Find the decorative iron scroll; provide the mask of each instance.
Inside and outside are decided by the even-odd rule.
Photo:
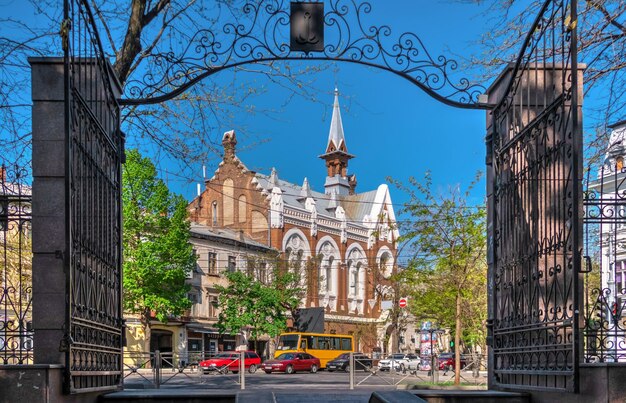
[[[510,80],[500,101],[493,111],[493,208],[490,214],[493,236],[490,288],[490,379],[495,388],[577,391],[579,358],[578,325],[581,216],[580,178],[582,139],[576,89],[578,80],[574,26],[568,25],[568,21],[576,21],[575,2],[550,0],[545,3],[528,36],[516,64],[509,72]]]
[[[123,145],[114,75],[102,49],[90,8],[86,0],[65,0],[65,25],[68,29],[64,42],[65,57],[67,170],[66,185],[68,227],[66,257],[68,272],[69,303],[66,321],[66,334],[61,346],[66,352],[66,390],[72,393],[117,389],[122,383],[122,338],[123,326],[121,301],[122,295],[121,260],[121,168]]]
[[[325,13],[324,20],[325,30],[323,51],[318,53],[294,51],[290,47],[290,22],[289,3],[282,0],[263,0],[244,4],[241,23],[227,22],[219,29],[205,29],[197,31],[179,54],[169,49],[155,54],[143,78],[128,81],[126,88],[130,98],[120,100],[121,105],[136,104],[153,104],[172,99],[203,79],[222,70],[248,64],[284,60],[319,60],[351,62],[387,70],[408,80],[439,101],[455,107],[488,109],[490,105],[480,103],[477,98],[486,91],[483,86],[471,83],[466,77],[454,82],[451,76],[458,68],[457,62],[442,55],[432,57],[417,34],[405,32],[396,37],[388,25],[375,26],[366,24],[365,18],[372,10],[371,4],[363,2],[335,0],[330,2],[330,9]]]
[[[584,220],[585,292],[583,297],[585,302],[583,335],[584,347],[584,361],[588,363],[613,362],[626,362],[626,282],[626,184],[626,171],[623,167],[623,133],[616,136],[612,135],[604,163],[598,171],[595,179],[589,180],[592,172],[588,171],[584,196]]]
[[[25,183],[26,171],[21,169],[12,169],[2,166],[0,170],[0,326],[0,365],[16,365],[33,364],[32,290],[32,266],[31,217],[32,197],[31,188]]]

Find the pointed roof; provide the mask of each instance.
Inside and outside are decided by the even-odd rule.
[[[305,176],[304,180],[300,193],[301,198],[307,198],[311,197],[311,191],[310,186],[308,182],[308,180]]]
[[[273,186],[274,187],[278,187],[278,176],[277,172],[274,167],[272,167],[270,177],[270,182]]]
[[[336,87],[334,93],[335,93],[334,102],[328,141],[326,152],[330,152],[336,150],[347,151],[344,134],[339,103],[338,98],[339,93]]]

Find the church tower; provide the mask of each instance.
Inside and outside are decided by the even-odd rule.
[[[338,97],[338,91],[335,87],[335,93],[333,110],[326,152],[320,158],[326,160],[327,176],[325,183],[325,193],[328,194],[334,193],[340,195],[345,195],[354,194],[356,183],[356,179],[355,175],[347,176],[348,161],[355,156],[348,153],[346,144],[344,134]]]

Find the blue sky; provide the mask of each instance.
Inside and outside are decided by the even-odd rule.
[[[241,83],[253,81],[263,93],[249,105],[259,110],[268,109],[280,111],[268,116],[264,114],[236,113],[231,124],[226,123],[210,136],[216,139],[236,125],[239,142],[239,158],[251,169],[266,173],[275,166],[280,178],[300,184],[305,176],[315,190],[322,191],[326,173],[324,162],[317,157],[325,151],[330,122],[334,87],[339,89],[345,135],[349,152],[357,156],[349,164],[349,172],[357,174],[359,191],[373,190],[389,176],[404,181],[410,176],[421,177],[428,170],[432,170],[435,186],[444,191],[450,186],[467,186],[474,178],[476,172],[484,169],[484,155],[485,111],[461,110],[441,104],[407,81],[388,72],[349,63],[331,62],[326,70],[314,76],[314,86],[320,89],[317,102],[296,97],[283,106],[291,91],[255,76],[251,78],[240,72],[223,72],[211,77],[235,88]],[[466,55],[485,27],[485,21],[479,16],[481,9],[477,6],[447,2],[425,1],[396,2],[374,1],[367,23],[391,25],[393,38],[404,32],[413,32],[420,37],[433,57],[443,54],[453,58],[452,53]],[[166,176],[171,187],[189,199],[195,196],[196,185],[171,173]],[[484,196],[484,181],[475,190],[475,203],[481,203]],[[393,189],[392,198],[397,205],[407,199],[399,191]],[[207,176],[211,177],[218,160],[207,161]],[[469,76],[459,69],[451,79],[456,80]],[[201,182],[202,167],[198,165],[196,182]],[[173,168],[166,163],[160,167],[169,171]],[[251,148],[250,143],[267,140]]]
[[[261,94],[249,99],[246,108],[233,108],[231,120],[224,120],[206,136],[215,140],[220,139],[223,132],[237,127],[240,159],[251,169],[266,173],[275,166],[280,178],[300,184],[305,176],[315,190],[322,191],[326,173],[323,161],[317,157],[325,151],[331,115],[334,86],[339,88],[345,134],[349,152],[357,156],[349,163],[349,172],[358,175],[358,191],[373,190],[389,176],[404,182],[409,176],[422,177],[427,170],[432,171],[434,186],[444,193],[448,187],[460,185],[463,189],[472,181],[477,171],[484,170],[485,111],[461,110],[444,105],[431,98],[411,83],[388,72],[349,63],[327,63],[324,71],[310,77],[319,91],[316,95],[317,101],[295,97],[285,104],[291,95],[290,90],[272,83],[261,75],[229,71],[219,73],[209,78],[235,94],[240,85],[251,86]],[[394,39],[404,32],[413,32],[422,40],[432,56],[468,57],[479,53],[474,44],[489,24],[482,14],[483,7],[454,1],[409,0],[395,1],[372,0],[372,10],[364,22],[370,25],[390,25]],[[202,181],[202,164],[198,164],[192,177],[180,178],[175,161],[165,159],[158,162],[161,174],[172,190],[190,199],[196,195],[196,183]],[[24,1],[0,0],[0,14],[37,23],[41,17]],[[484,180],[474,190],[472,204],[481,204],[484,196]],[[463,72],[462,67],[450,78],[454,81],[473,76],[472,72]],[[205,162],[209,178],[220,160],[213,158]],[[392,188],[392,198],[399,206],[407,197]],[[269,114],[244,112],[243,109],[274,110]]]

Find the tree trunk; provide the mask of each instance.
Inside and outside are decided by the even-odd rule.
[[[141,40],[141,35],[143,28],[143,24],[142,20],[146,9],[146,0],[133,0],[130,9],[130,16],[123,44],[116,57],[114,68],[121,83],[124,83],[128,77],[133,62],[142,49]]]
[[[455,372],[454,385],[460,385],[460,343],[462,329],[461,318],[461,311],[462,307],[461,302],[461,293],[458,289],[456,296],[456,301],[455,324],[455,339],[454,343],[455,349]]]
[[[141,319],[140,317],[140,322],[142,325],[143,330],[144,334],[144,351],[147,351],[149,356],[152,353],[151,348],[151,330],[149,316],[147,318],[142,315]],[[155,364],[153,359],[150,359],[151,366],[154,367]]]

